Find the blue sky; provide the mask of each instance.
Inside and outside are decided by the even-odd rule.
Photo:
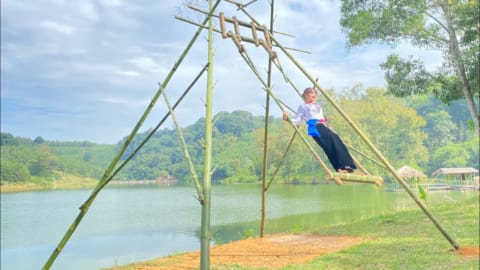
[[[204,16],[187,8],[184,3],[189,2],[204,9],[208,8],[208,1],[85,0],[81,1],[55,0],[32,1],[20,0],[2,0],[1,5],[1,131],[28,138],[42,137],[48,140],[73,141],[90,141],[98,143],[115,143],[130,133],[165,77],[198,27],[174,19],[179,16],[200,22]],[[291,52],[323,88],[332,88],[339,92],[361,83],[364,87],[385,87],[383,73],[379,66],[393,50],[403,56],[413,54],[423,58],[428,66],[435,67],[441,60],[438,53],[416,50],[404,43],[394,50],[385,46],[374,45],[346,50],[345,36],[339,25],[340,0],[283,0],[275,2],[275,30],[295,35],[295,38],[277,35],[277,39],[285,46],[306,50],[311,54]],[[265,98],[261,85],[243,61],[232,41],[215,34],[214,89],[213,113],[221,111],[247,110],[256,115],[263,114]],[[207,32],[204,31],[165,90],[172,104],[195,77],[207,60]],[[182,126],[191,124],[205,114],[203,103],[206,85],[205,76],[196,85],[176,111],[176,116]],[[293,90],[276,70],[273,79],[273,90],[279,98],[295,108],[301,100]],[[295,85],[301,89],[310,84],[277,49],[282,66]],[[269,25],[269,0],[259,0],[248,7],[249,12],[261,23]],[[264,50],[246,42],[245,47],[260,71],[266,71],[267,59]],[[154,127],[168,110],[161,98],[140,131]],[[216,11],[249,23],[248,18],[227,2],[223,2]],[[242,35],[251,36],[250,29],[241,29]],[[279,109],[274,107],[272,113],[281,115]],[[168,121],[164,127],[173,127]]]

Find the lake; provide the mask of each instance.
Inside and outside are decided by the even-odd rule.
[[[50,269],[96,269],[146,260],[181,252],[198,250],[200,246],[199,237],[200,231],[201,207],[196,198],[196,190],[190,186],[136,186],[112,186],[101,191],[84,218]],[[79,212],[79,208],[91,194],[91,190],[58,190],[48,191],[1,193],[1,270],[41,269]],[[405,192],[387,192],[383,189],[368,184],[338,186],[326,184],[313,185],[272,185],[267,195],[267,219],[271,219],[292,216],[285,228],[275,228],[275,230],[291,230],[300,224],[323,225],[345,223],[399,210],[419,208]],[[223,243],[257,233],[260,225],[260,185],[220,185],[212,187],[211,225],[215,243]],[[444,191],[428,193],[428,204],[449,201],[463,200],[476,195],[476,191]],[[269,232],[268,222],[265,233]],[[295,218],[304,218],[297,222]]]

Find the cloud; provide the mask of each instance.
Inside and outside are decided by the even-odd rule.
[[[69,1],[47,0],[43,1],[8,0],[2,1],[1,114],[1,130],[17,136],[64,140],[88,140],[101,143],[115,143],[128,134],[138,120],[183,51],[198,27],[175,19],[176,15],[200,22],[205,16],[186,7],[184,3],[189,2],[204,9],[208,9],[206,1],[145,1],[101,0]],[[275,2],[275,29],[295,36],[294,38],[279,34],[274,35],[284,46],[305,50],[311,53],[290,51],[299,63],[326,88],[344,89],[360,83],[366,86],[384,86],[383,73],[378,66],[392,50],[381,46],[373,46],[351,50],[345,49],[345,37],[339,25],[340,1],[285,0]],[[215,34],[214,48],[215,56],[213,67],[215,84],[213,105],[215,112],[241,109],[263,115],[265,95],[262,85],[241,57],[232,41]],[[171,103],[179,97],[207,62],[207,35],[204,31],[169,82],[166,91]],[[179,107],[176,115],[182,125],[191,124],[204,115],[204,106],[206,79],[205,73]],[[276,68],[272,77],[273,92],[295,108],[300,99]],[[275,47],[283,70],[299,90],[312,83]],[[266,80],[267,59],[264,48],[245,43],[245,47],[262,78]],[[257,1],[248,6],[248,10],[261,24],[269,25],[269,1]],[[157,103],[143,129],[151,128],[167,110],[162,97]],[[217,10],[246,22],[251,20],[229,3],[223,1]],[[433,66],[438,62],[437,55],[430,52],[428,65]],[[411,46],[403,45],[397,49],[403,54],[411,52]],[[251,36],[251,29],[241,28],[242,35]],[[273,105],[272,114],[278,114],[280,110]],[[416,55],[423,56],[424,52],[416,51]],[[219,28],[217,19],[214,27]]]
[[[53,21],[45,21],[40,24],[40,25],[46,29],[49,30],[62,34],[70,35],[74,33],[74,28],[71,26],[67,24],[64,24]]]

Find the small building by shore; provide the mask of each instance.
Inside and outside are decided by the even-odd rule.
[[[478,169],[470,167],[465,167],[461,168],[441,168],[436,171],[432,173],[432,177],[440,183],[448,186],[454,189],[458,188],[461,189],[470,188],[478,190],[479,186],[478,177]]]
[[[175,177],[168,175],[164,177],[160,177],[156,179],[144,180],[114,180],[110,182],[110,184],[117,185],[129,185],[148,184],[169,185],[177,183],[178,181]]]

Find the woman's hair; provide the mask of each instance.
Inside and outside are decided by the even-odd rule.
[[[307,94],[311,94],[309,93],[315,92],[316,94],[316,89],[311,87],[307,87],[304,91],[302,95],[303,98],[305,98]]]

